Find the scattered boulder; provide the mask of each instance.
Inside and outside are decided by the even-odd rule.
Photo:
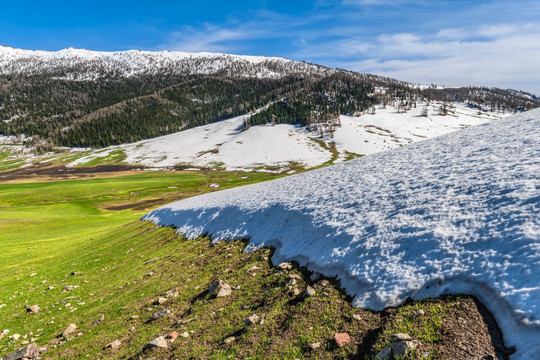
[[[319,349],[321,345],[320,342],[318,342],[310,344],[310,348],[314,350]]]
[[[121,346],[121,341],[119,340],[114,340],[114,341],[108,344],[107,344],[105,348],[117,349]]]
[[[228,284],[219,279],[212,283],[208,291],[211,296],[221,297],[230,295],[232,291],[231,286]]]
[[[74,324],[70,324],[65,330],[62,335],[64,337],[66,337],[74,332],[77,328],[78,327]]]
[[[254,265],[250,267],[250,269],[249,267],[247,271],[249,272],[258,271],[256,270],[260,270],[263,268],[256,265]]]
[[[162,304],[166,303],[167,302],[167,298],[161,297],[159,297],[157,303],[161,305]]]
[[[156,312],[152,315],[152,319],[155,320],[159,319],[171,313],[171,311],[167,309],[165,310],[163,310]]]
[[[245,326],[250,326],[258,324],[260,322],[260,318],[258,315],[254,314],[253,314],[245,320]]]
[[[399,333],[391,335],[390,341],[391,339],[391,344],[387,346],[376,355],[375,360],[384,360],[394,358],[402,358],[406,356],[409,352],[416,349],[419,341],[413,340],[408,334]]]
[[[93,326],[95,326],[99,325],[104,321],[105,317],[104,313],[103,315],[102,313],[101,317],[93,322]]]
[[[334,335],[334,339],[336,343],[337,346],[341,348],[342,347],[346,345],[346,344],[350,342],[350,338],[348,333],[344,332],[345,333],[335,333]]]
[[[417,318],[416,317],[425,315],[425,312],[421,309],[420,309],[413,314],[413,318]]]
[[[412,338],[407,334],[402,333],[398,333],[396,334],[392,334],[390,338],[390,341],[393,342],[408,341],[412,341]]]
[[[34,305],[30,306],[27,305],[26,307],[27,313],[32,314],[37,313],[41,310],[40,309],[38,305]]]
[[[38,348],[36,344],[32,343],[22,348],[8,354],[3,357],[2,360],[13,360],[32,359],[36,358],[40,356],[40,353]]]
[[[320,281],[320,285],[324,287],[326,287],[330,285],[330,282],[328,280],[324,279],[325,280]]]
[[[15,334],[11,336],[12,340],[18,341],[21,337],[21,335],[19,334]]]
[[[174,298],[178,297],[179,294],[178,291],[172,290],[173,289],[166,291],[166,297],[168,298],[172,298],[170,297]]]
[[[302,293],[302,296],[305,298],[311,297],[315,295],[316,293],[315,288],[314,290],[311,286],[307,286],[306,290]]]
[[[281,263],[276,267],[280,270],[292,270],[293,268],[293,264],[289,262],[285,262]]]
[[[133,249],[130,249],[126,251],[126,254],[128,254],[134,251]]]
[[[77,285],[69,285],[65,287],[64,286],[64,291],[67,292],[71,291],[77,288],[79,288],[79,286]]]
[[[75,272],[71,272],[71,276],[74,276],[79,275],[82,273],[79,271],[73,271]]]
[[[353,320],[359,321],[363,320],[362,319],[361,315],[355,314],[352,315]]]
[[[180,336],[185,338],[189,337],[189,333],[187,332],[182,332],[184,333],[180,334]]]
[[[289,274],[288,277],[289,279],[294,280],[300,280],[302,279],[300,275],[296,274]]]
[[[225,345],[226,344],[229,344],[235,341],[236,341],[236,337],[232,336],[229,337],[224,340]]]
[[[165,336],[159,336],[150,342],[145,346],[143,350],[146,350],[154,348],[167,348],[167,342],[164,337]]]

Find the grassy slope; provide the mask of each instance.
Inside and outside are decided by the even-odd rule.
[[[222,188],[265,180],[270,175],[250,173],[248,179],[243,179],[245,173],[166,173],[158,172],[104,179],[76,180],[36,183],[0,184],[0,306],[0,330],[9,329],[11,334],[19,333],[48,349],[45,358],[135,358],[139,355],[163,358],[341,358],[370,356],[387,344],[392,333],[404,330],[424,342],[422,351],[429,351],[430,357],[438,357],[446,351],[442,345],[450,330],[447,324],[468,317],[462,313],[478,312],[471,298],[452,298],[409,304],[395,312],[375,313],[352,308],[350,301],[335,281],[311,283],[317,294],[303,301],[292,292],[295,287],[302,292],[309,283],[309,274],[300,268],[291,272],[301,276],[296,284],[291,284],[290,273],[276,270],[268,261],[272,249],[264,249],[252,254],[243,254],[243,242],[222,243],[210,247],[208,239],[185,241],[171,229],[157,228],[151,224],[136,220],[145,212],[144,207],[212,190],[207,184],[219,183]],[[180,337],[165,350],[140,353],[147,342],[170,331],[189,332],[188,338]],[[241,288],[228,297],[210,300],[206,292],[211,282],[218,277]],[[347,330],[353,342],[342,348],[337,348],[332,340],[333,333]],[[58,337],[69,323],[76,323],[82,336],[73,336],[66,344]],[[0,340],[0,356],[19,347],[22,341],[10,341],[7,336]],[[264,323],[245,329],[244,320],[253,313],[264,317]],[[173,313],[164,318],[152,322],[152,313],[167,308]],[[169,290],[179,293],[160,306],[155,303],[159,296],[166,297]],[[24,306],[38,304],[42,309],[39,314],[27,315]],[[117,339],[123,342],[118,350],[102,349],[106,344]],[[481,326],[464,322],[462,333],[469,327],[482,332]],[[417,318],[410,315],[420,307],[427,315]],[[103,314],[105,321],[96,327],[92,324]],[[228,345],[223,340],[233,335],[237,339]],[[312,351],[310,344],[320,342],[320,348]],[[63,289],[70,285],[79,287],[68,292]],[[247,271],[254,264],[261,268],[255,271]],[[359,320],[353,320],[352,314],[359,314]],[[195,319],[182,325],[176,322]]]

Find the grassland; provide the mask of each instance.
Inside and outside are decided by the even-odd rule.
[[[150,209],[167,202],[215,190],[215,183],[222,189],[267,180],[274,176],[264,173],[204,172],[142,172],[134,174],[55,181],[21,181],[0,185],[0,330],[9,329],[10,334],[0,339],[0,356],[21,347],[23,341],[30,341],[47,348],[43,358],[81,359],[92,358],[218,359],[371,358],[389,342],[390,335],[396,332],[408,332],[422,343],[412,358],[465,358],[471,354],[483,356],[497,347],[498,336],[481,305],[472,297],[451,297],[414,303],[379,313],[353,308],[349,298],[334,279],[309,280],[310,274],[304,267],[282,272],[270,263],[272,249],[263,249],[251,254],[242,253],[244,242],[221,242],[212,247],[208,238],[186,241],[172,229],[160,228],[137,219]],[[165,349],[143,351],[144,346],[153,339],[174,331],[184,334]],[[215,299],[208,296],[208,287],[219,277],[235,288],[230,296]],[[333,340],[335,332],[348,332],[352,341],[340,349]],[[254,313],[265,320],[247,328],[243,322]],[[78,329],[66,338],[60,336],[66,327],[74,322]],[[39,305],[41,312],[28,315],[24,305]],[[171,311],[167,316],[153,321],[153,313],[166,309]],[[308,285],[314,288],[316,295],[305,298],[301,295]],[[104,346],[118,339],[122,344],[115,351]],[[24,335],[20,340],[10,340],[12,334]],[[474,337],[474,345],[468,345],[467,336]],[[167,299],[161,305],[157,301],[160,297]],[[425,315],[415,316],[421,308]],[[457,336],[461,347],[455,347]]]

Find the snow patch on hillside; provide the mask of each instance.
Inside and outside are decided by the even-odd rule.
[[[332,158],[332,154],[311,139],[320,139],[316,132],[309,132],[300,127],[283,124],[275,125],[253,126],[244,131],[242,124],[250,115],[246,115],[219,122],[148,140],[107,148],[105,153],[101,150],[79,159],[70,165],[83,164],[98,156],[103,156],[108,152],[119,149],[127,154],[126,163],[150,167],[167,168],[179,165],[210,168],[221,167],[230,170],[250,170],[268,167],[275,169],[291,167],[291,164],[300,164],[308,168],[323,164]],[[375,114],[365,114],[361,116],[341,116],[341,126],[336,129],[333,138],[327,136],[322,140],[334,143],[339,155],[337,162],[350,158],[350,154],[365,155],[387,150],[416,142],[496,119],[506,115],[501,113],[484,113],[478,114],[478,110],[456,103],[454,112],[444,116],[438,115],[439,103],[433,102],[428,107],[428,117],[419,116],[425,104],[421,104],[405,113],[399,113],[392,107],[376,109]]]
[[[294,259],[311,269],[329,276],[337,276],[354,299],[354,305],[379,310],[402,303],[407,297],[418,299],[449,293],[468,293],[476,295],[492,312],[501,327],[507,344],[518,347],[512,359],[534,359],[540,351],[540,286],[538,280],[540,263],[540,110],[534,110],[510,118],[499,120],[401,148],[375,154],[345,163],[272,181],[190,198],[158,208],[143,218],[164,226],[174,226],[190,239],[208,233],[214,241],[249,238],[248,251],[270,245],[276,246],[273,263]]]

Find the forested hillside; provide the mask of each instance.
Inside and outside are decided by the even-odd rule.
[[[484,88],[453,88],[421,87],[392,79],[282,59],[258,57],[243,57],[220,54],[194,54],[163,52],[157,53],[142,52],[100,53],[83,50],[69,49],[56,52],[36,52],[0,47],[0,120],[0,135],[25,136],[27,144],[46,149],[54,146],[87,147],[97,148],[151,138],[263,109],[246,121],[245,126],[268,123],[285,123],[307,125],[314,130],[337,125],[339,114],[356,115],[371,109],[375,104],[395,106],[399,112],[406,112],[422,101],[429,101],[462,102],[481,111],[517,112],[540,106],[540,100],[533,95],[516,91]]]

